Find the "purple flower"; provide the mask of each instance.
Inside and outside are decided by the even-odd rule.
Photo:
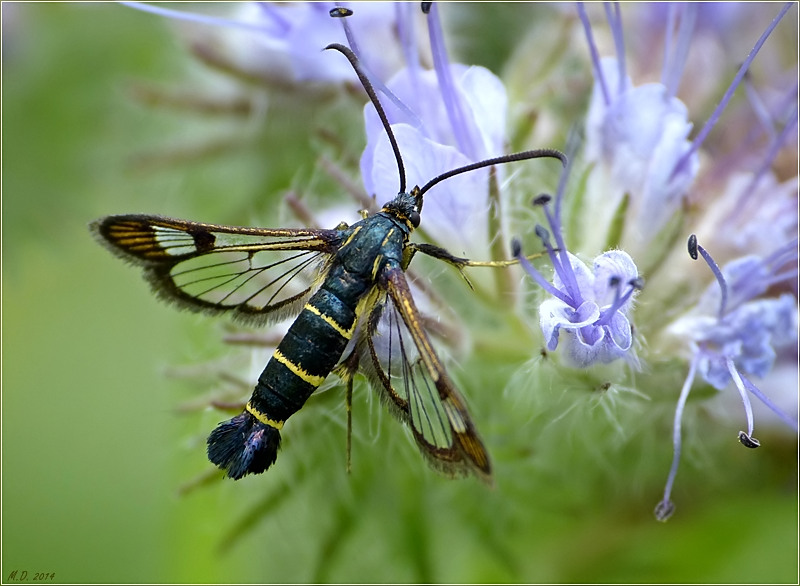
[[[635,294],[643,286],[636,265],[626,252],[619,250],[608,251],[596,257],[591,270],[579,259],[568,251],[564,240],[560,215],[561,201],[570,167],[563,172],[556,197],[554,213],[550,211],[551,198],[547,195],[540,196],[533,202],[543,208],[555,240],[555,247],[550,240],[550,233],[539,224],[535,232],[548,252],[555,274],[551,285],[522,253],[520,244],[515,241],[512,246],[514,255],[526,271],[551,297],[543,301],[539,307],[540,323],[547,349],[551,351],[556,350],[562,331],[565,339],[564,360],[568,365],[581,368],[608,363],[623,357],[634,367],[638,367],[638,360],[633,349],[633,333],[629,315]]]
[[[617,58],[599,58],[585,11],[579,3],[579,14],[584,24],[594,65],[595,83],[586,122],[586,160],[596,165],[588,185],[587,202],[592,210],[589,216],[596,223],[599,215],[609,226],[622,205],[626,207],[624,227],[619,239],[620,245],[635,256],[642,257],[654,251],[649,245],[662,231],[679,210],[686,194],[697,174],[699,166],[698,153],[690,151],[692,145],[688,138],[692,127],[686,106],[674,95],[676,88],[658,82],[635,86],[626,74],[621,18],[608,16],[617,51]],[[687,47],[676,47],[678,58],[673,60],[664,78],[679,78]],[[687,45],[691,37],[679,36],[679,41]],[[599,230],[598,238],[606,238]]]
[[[414,59],[385,85],[403,106],[399,108],[395,101],[385,103],[384,107],[404,160],[408,185],[421,185],[445,171],[505,153],[507,99],[504,85],[494,74],[482,67],[450,64],[441,39],[436,5],[428,16],[435,70],[423,71]],[[455,254],[476,258],[484,258],[488,247],[489,169],[480,169],[451,178],[432,188],[430,194],[426,196],[422,230]],[[361,157],[361,173],[367,193],[383,200],[396,194],[398,188],[397,165],[386,134],[371,104],[366,104],[364,111],[367,145]]]
[[[598,163],[597,172],[604,175],[602,180],[593,184],[603,186],[603,192],[589,195],[602,198],[608,213],[612,213],[625,194],[630,195],[624,242],[636,250],[643,250],[679,209],[684,196],[695,179],[699,165],[696,153],[691,156],[689,161],[678,173],[673,174],[676,164],[688,151],[691,145],[688,136],[692,128],[685,105],[675,97],[671,97],[663,84],[652,83],[634,87],[628,77],[621,83],[618,77],[619,67],[614,59],[603,59],[599,67],[606,87],[620,89],[616,92],[610,92],[609,101],[605,101],[601,83],[596,82],[586,124],[586,158],[589,163]]]
[[[569,303],[556,296],[546,300],[539,306],[540,322],[548,350],[555,350],[559,341],[559,334],[563,331],[566,356],[573,366],[586,367],[596,363],[608,363],[620,358],[627,358],[635,363],[635,356],[631,349],[633,338],[628,313],[632,305],[632,294],[636,288],[632,285],[638,277],[637,268],[628,254],[614,249],[595,258],[592,270],[573,255],[569,255],[571,269],[575,278],[571,284],[557,271],[552,285],[569,298]]]
[[[227,17],[217,17],[134,2],[125,2],[129,6],[178,20],[210,25],[211,28],[190,34],[195,51],[246,75],[261,78],[276,83],[293,85],[314,82],[327,84],[356,81],[355,75],[345,60],[321,58],[321,51],[329,44],[346,42],[345,32],[339,19],[331,18],[330,11],[337,3],[294,2],[290,3],[252,2],[230,4]],[[397,12],[392,3],[366,2],[358,5],[358,16],[350,25],[363,48],[369,68],[374,74],[386,76],[397,70],[402,57],[400,43],[396,36]]]
[[[770,372],[779,349],[798,346],[798,311],[796,298],[791,294],[762,298],[772,286],[797,280],[798,243],[797,238],[765,258],[750,256],[737,259],[721,270],[707,251],[699,245],[694,234],[689,240],[689,252],[693,259],[701,255],[718,281],[708,289],[693,312],[671,326],[671,332],[687,341],[692,353],[689,373],[683,386],[676,411],[673,431],[674,455],[663,498],[656,507],[655,516],[665,522],[675,510],[670,497],[680,458],[682,413],[696,374],[716,389],[723,390],[733,382],[739,393],[745,409],[747,431],[739,431],[739,439],[745,447],[756,448],[761,444],[753,436],[754,421],[748,393],[752,394],[772,410],[788,425],[797,431],[798,423],[784,412],[749,379],[748,375],[763,378]]]

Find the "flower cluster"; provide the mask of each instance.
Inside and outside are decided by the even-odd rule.
[[[680,457],[682,413],[696,373],[719,392],[734,384],[747,414],[747,431],[738,435],[744,446],[756,447],[749,393],[761,400],[796,432],[798,425],[747,376],[767,377],[780,349],[797,350],[797,238],[797,176],[779,186],[769,170],[797,123],[797,84],[788,91],[796,103],[780,129],[760,110],[771,139],[756,171],[743,179],[735,175],[718,201],[705,196],[707,209],[700,213],[684,213],[701,170],[700,148],[745,77],[746,71],[790,5],[785,5],[755,45],[703,129],[690,141],[689,109],[676,95],[701,7],[671,5],[665,36],[666,48],[660,82],[634,85],[627,71],[620,7],[605,7],[616,58],[600,58],[586,9],[579,3],[577,10],[586,36],[595,74],[594,88],[586,119],[583,161],[589,169],[580,208],[568,221],[579,228],[578,238],[565,238],[560,211],[564,180],[556,197],[555,213],[548,210],[549,197],[538,198],[555,238],[552,245],[547,230],[537,225],[536,233],[547,251],[555,274],[551,285],[524,257],[518,244],[514,254],[548,296],[539,306],[539,320],[548,350],[555,350],[562,332],[564,363],[581,369],[623,358],[634,369],[641,365],[633,341],[631,306],[635,292],[645,284],[637,272],[637,263],[648,273],[684,271],[674,253],[677,233],[692,223],[729,253],[750,253],[730,261],[722,271],[693,236],[689,244],[693,259],[702,254],[717,281],[684,315],[662,328],[641,327],[655,337],[683,340],[688,350],[689,372],[678,401],[673,432],[674,456],[663,499],[655,509],[657,519],[666,520],[675,509],[670,497]],[[610,242],[615,248],[596,256],[592,269],[568,251],[573,242],[595,254]],[[712,164],[707,176],[720,173],[724,166]],[[778,250],[766,250],[766,239],[774,243],[777,235]],[[646,288],[640,300],[650,304]],[[659,348],[651,344],[649,350],[657,357]],[[718,311],[709,311],[709,304],[716,304]],[[674,311],[666,304],[664,314]]]
[[[689,240],[689,255],[696,260],[701,255],[716,279],[689,314],[670,325],[673,334],[689,341],[692,357],[676,410],[673,435],[674,455],[663,498],[655,510],[656,517],[664,522],[675,511],[670,495],[678,467],[681,449],[681,417],[696,374],[716,389],[722,391],[733,383],[738,391],[745,409],[747,431],[739,431],[738,439],[747,448],[757,448],[761,443],[753,436],[754,420],[748,392],[759,399],[796,433],[799,425],[754,384],[746,375],[762,378],[768,375],[775,361],[777,350],[796,349],[798,341],[798,314],[796,297],[788,292],[775,297],[764,296],[771,287],[798,281],[798,240],[794,239],[765,258],[750,256],[738,258],[720,269],[709,253],[698,242],[693,234]]]
[[[435,185],[426,201],[421,230],[433,241],[457,254],[482,258],[500,235],[493,228],[511,223],[523,238],[512,242],[512,254],[540,289],[537,315],[520,312],[521,322],[537,321],[544,345],[567,371],[620,362],[618,384],[630,384],[635,372],[685,365],[686,378],[678,399],[673,428],[673,459],[663,499],[656,508],[656,518],[666,520],[674,510],[671,495],[681,453],[681,422],[696,375],[719,392],[735,386],[745,408],[748,429],[738,435],[745,447],[758,447],[749,396],[756,396],[796,433],[797,425],[761,383],[785,351],[796,356],[798,339],[797,278],[797,150],[788,146],[798,126],[796,61],[759,89],[747,73],[792,4],[783,5],[768,28],[755,34],[751,54],[736,56],[743,63],[734,77],[722,72],[684,100],[678,98],[681,81],[696,64],[689,59],[693,41],[725,34],[721,19],[749,19],[750,9],[701,5],[637,6],[631,18],[650,37],[663,36],[664,50],[659,82],[635,83],[635,78],[647,79],[648,62],[628,63],[621,7],[606,5],[609,38],[597,38],[601,28],[579,2],[575,24],[585,39],[594,80],[583,126],[567,141],[568,128],[559,139],[568,143],[569,164],[562,172],[555,194],[534,197],[535,213],[545,221],[530,226],[513,217],[492,224],[492,184],[501,170],[478,169]],[[248,6],[230,19],[187,16],[245,34],[260,50],[238,47],[230,59],[242,71],[267,66],[266,77],[283,77],[288,83],[337,83],[354,79],[342,61],[319,53],[329,43],[347,43],[363,63],[365,73],[380,94],[411,185],[421,184],[449,170],[504,154],[510,139],[507,130],[510,95],[502,80],[486,68],[450,63],[436,3],[423,16],[416,6],[354,5],[352,16],[329,13],[330,5]],[[373,107],[364,106],[366,146],[359,160],[365,193],[384,201],[398,192],[398,169],[394,150]],[[708,143],[726,122],[741,129],[743,150],[710,148]],[[700,116],[693,113],[692,101],[701,102],[715,89],[718,104],[691,138]],[[531,243],[543,247],[551,270],[529,262]],[[702,271],[687,258],[681,243],[691,231],[690,256],[706,261]],[[428,43],[417,38],[421,17],[427,22]],[[645,396],[679,390],[638,388]],[[605,46],[614,47],[615,57],[601,57]],[[747,95],[743,103],[731,104],[736,92]],[[721,270],[708,251],[726,260]],[[170,17],[175,12],[145,7]]]

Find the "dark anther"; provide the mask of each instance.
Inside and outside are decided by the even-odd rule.
[[[545,205],[550,202],[553,197],[548,194],[544,193],[535,197],[532,201],[532,205],[537,206]]]
[[[654,513],[657,520],[662,522],[666,522],[672,515],[674,513],[675,507],[672,501],[668,500],[661,500],[655,508]]]
[[[515,257],[519,257],[521,254],[521,244],[519,240],[515,238],[513,238],[511,242],[512,256]]]
[[[644,280],[641,276],[637,276],[629,281],[628,284],[633,288],[637,290],[642,290],[644,287]]]
[[[535,233],[540,240],[546,245],[549,243],[549,233],[546,228],[545,228],[538,223],[535,228]]]
[[[615,287],[619,286],[621,280],[620,277],[615,275],[609,278],[609,287]]]
[[[753,449],[760,447],[760,442],[755,438],[749,435],[743,431],[739,431],[738,438],[741,444],[747,447]]]
[[[428,14],[429,13],[432,6],[433,2],[421,2],[421,9],[424,14]]]
[[[688,240],[688,251],[690,256],[693,260],[697,260],[698,256],[697,238],[695,234],[692,234]]]
[[[353,10],[343,7],[335,7],[329,11],[329,15],[334,18],[339,18],[348,17],[353,15]]]

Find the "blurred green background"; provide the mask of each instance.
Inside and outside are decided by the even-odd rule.
[[[154,299],[140,275],[93,242],[86,227],[92,219],[111,213],[146,212],[220,223],[273,225],[286,216],[279,197],[290,186],[318,194],[342,192],[314,164],[322,147],[315,129],[321,126],[340,135],[344,151],[358,155],[362,139],[360,98],[338,98],[321,114],[314,103],[274,97],[256,132],[253,117],[199,114],[186,108],[151,107],[134,98],[133,88],[145,85],[176,90],[219,77],[196,62],[163,20],[115,4],[3,4],[2,252],[3,365],[2,376],[2,572],[55,573],[55,582],[487,582],[797,582],[797,440],[781,430],[758,435],[765,447],[754,455],[731,440],[735,433],[698,408],[687,420],[687,446],[675,496],[679,511],[666,525],[652,519],[671,457],[670,425],[681,378],[669,382],[674,393],[648,405],[632,397],[609,405],[570,384],[559,386],[559,374],[542,357],[530,363],[489,350],[462,361],[457,373],[496,463],[495,486],[441,478],[427,468],[402,430],[362,388],[357,389],[352,475],[345,474],[343,392],[326,392],[295,417],[276,466],[269,473],[237,482],[211,482],[182,495],[179,488],[210,469],[203,450],[206,433],[224,416],[209,410],[181,415],[178,406],[220,386],[217,371],[184,381],[164,374],[176,365],[197,365],[238,352],[221,342],[225,321],[177,312]],[[480,28],[486,39],[468,55],[491,67],[502,63],[526,20],[480,8],[462,22]],[[456,286],[456,308],[471,298]]]

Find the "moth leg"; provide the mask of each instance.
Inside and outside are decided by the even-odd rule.
[[[346,388],[345,403],[347,424],[346,422],[346,470],[349,475],[352,469],[351,462],[352,432],[352,410],[353,380],[359,366],[359,354],[355,348],[333,371],[345,382]]]
[[[410,243],[404,248],[404,253],[402,266],[404,271],[407,268],[416,253],[419,252],[445,262],[456,268],[469,287],[474,290],[473,285],[462,269],[466,266],[470,266],[471,261],[468,259],[454,256],[445,249],[437,246],[425,243]]]
[[[416,252],[422,252],[422,253],[452,265],[460,271],[466,267],[506,267],[518,264],[518,259],[513,259],[498,261],[477,261],[461,257],[456,257],[443,248],[434,245],[423,243],[409,243],[404,251],[404,262],[403,269],[407,267]],[[536,253],[525,257],[529,260],[532,260],[541,257],[544,253]]]

